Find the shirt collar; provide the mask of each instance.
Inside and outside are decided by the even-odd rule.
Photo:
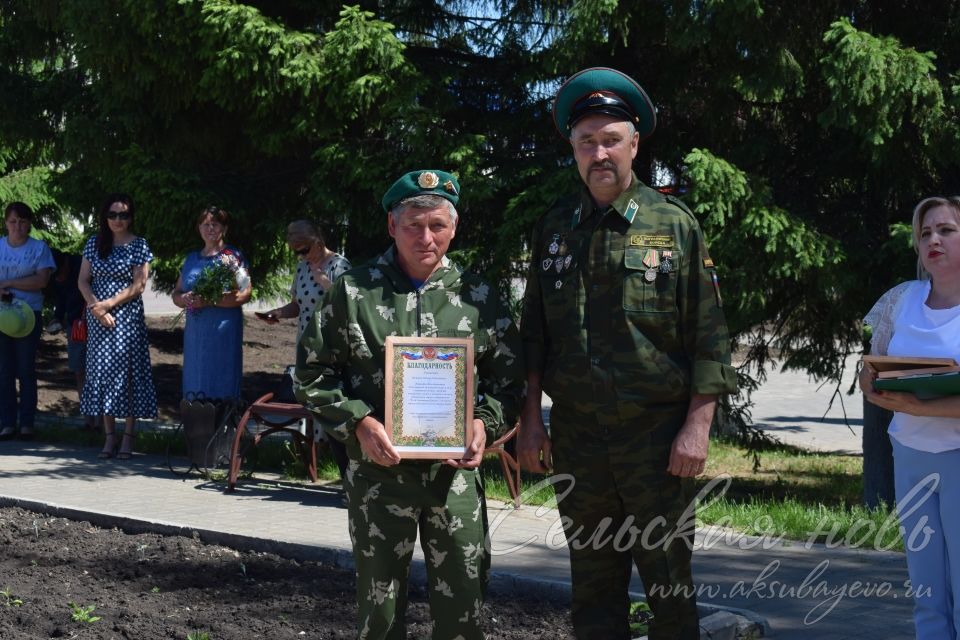
[[[396,245],[392,244],[376,261],[377,265],[381,267],[390,267],[396,275],[395,282],[406,282],[412,284],[409,277],[400,266],[397,260],[397,254]],[[421,289],[432,288],[433,283],[441,283],[447,275],[456,270],[455,265],[445,254],[441,259],[440,265],[421,286]]]
[[[635,173],[631,172],[631,182],[629,187],[619,195],[609,207],[597,208],[588,189],[585,185],[581,191],[580,203],[573,213],[573,218],[571,222],[571,228],[575,227],[592,216],[595,211],[606,211],[611,210],[615,211],[631,225],[641,205],[637,193],[640,183]]]

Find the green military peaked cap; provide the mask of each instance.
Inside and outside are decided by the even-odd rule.
[[[650,99],[640,85],[630,77],[614,69],[603,67],[593,67],[581,71],[568,78],[558,91],[553,108],[553,117],[556,128],[565,138],[569,138],[574,124],[585,116],[599,113],[633,122],[642,140],[652,134],[656,127],[656,111]]]
[[[15,338],[21,338],[30,334],[34,329],[36,320],[34,312],[24,300],[14,299],[9,302],[0,302],[0,331],[10,337]]]
[[[389,212],[392,207],[399,202],[408,198],[420,195],[438,195],[448,200],[455,205],[459,202],[460,186],[457,179],[453,174],[441,170],[423,169],[409,172],[396,181],[387,191],[382,198],[382,205],[385,211]]]

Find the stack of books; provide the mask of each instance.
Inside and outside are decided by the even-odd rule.
[[[863,361],[869,364],[879,373],[873,387],[878,390],[899,391],[913,393],[919,398],[924,399],[960,394],[960,365],[952,358],[907,357],[899,356],[878,356],[871,355],[863,357]]]

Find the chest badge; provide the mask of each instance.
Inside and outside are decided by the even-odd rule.
[[[548,248],[549,255],[556,255],[559,250],[559,238],[560,238],[559,234],[554,234],[551,242]]]
[[[672,251],[666,251],[666,250],[661,253],[661,257],[660,270],[663,273],[670,273],[673,269],[672,259],[673,257]]]
[[[656,249],[645,249],[642,258],[642,264],[649,269],[657,268],[660,264],[660,255]]]

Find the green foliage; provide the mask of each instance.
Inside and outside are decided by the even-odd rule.
[[[221,258],[210,264],[206,265],[199,275],[192,291],[197,299],[208,305],[216,304],[222,299],[225,293],[241,290],[241,279],[246,279],[245,271],[233,255],[223,255]]]
[[[96,607],[92,605],[85,607],[69,601],[68,605],[71,610],[71,618],[74,622],[78,622],[87,624],[91,624],[101,619],[99,616],[93,616],[92,614]]]
[[[943,0],[899,2],[839,0],[827,3],[775,3],[756,0],[705,0],[692,3],[565,0],[360,3],[240,2],[229,0],[95,0],[70,2],[12,0],[0,4],[0,87],[11,98],[0,115],[0,198],[21,198],[38,209],[37,233],[59,247],[75,247],[96,228],[96,211],[105,192],[127,190],[137,201],[136,230],[147,238],[157,257],[152,269],[159,290],[172,288],[185,253],[200,246],[195,217],[211,202],[232,212],[228,238],[249,258],[256,297],[285,292],[294,258],[285,248],[284,228],[293,218],[319,218],[334,247],[358,264],[389,246],[379,197],[398,175],[418,166],[453,169],[463,186],[454,256],[498,283],[518,307],[516,279],[524,274],[529,228],[558,195],[580,188],[567,141],[556,134],[549,112],[554,91],[568,75],[587,66],[612,66],[636,76],[658,108],[659,130],[641,145],[634,167],[640,179],[686,198],[707,232],[735,341],[747,356],[740,378],[747,391],[762,379],[765,361],[774,354],[822,379],[843,377],[842,355],[861,347],[860,318],[885,288],[913,276],[915,259],[904,224],[914,203],[930,193],[960,193],[960,48],[955,43],[956,8]]]
[[[936,54],[929,52],[922,53],[904,46],[894,37],[879,37],[857,30],[846,17],[831,24],[824,37],[828,50],[821,60],[825,83],[830,93],[830,102],[820,116],[821,124],[852,130],[865,145],[880,146],[889,141],[909,123],[922,144],[929,141],[933,129],[944,115],[944,100],[942,88],[934,75]]]
[[[9,587],[4,589],[0,591],[0,597],[3,597],[3,602],[6,607],[19,607],[23,605],[23,600],[15,596]]]
[[[639,601],[635,601],[630,603],[629,613],[628,614],[631,637],[638,637],[646,635],[653,616],[649,606],[646,602]]]
[[[207,632],[199,631],[192,631],[187,636],[187,640],[210,640],[210,636]]]

